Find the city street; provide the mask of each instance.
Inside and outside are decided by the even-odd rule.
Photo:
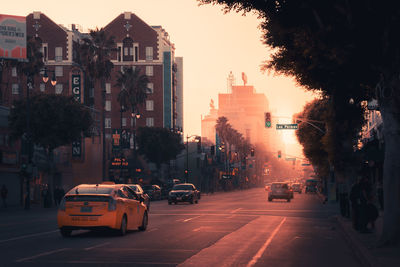
[[[28,211],[4,211],[0,213],[0,236],[1,266],[161,266],[331,266],[360,266],[333,217],[337,213],[336,205],[323,204],[317,195],[295,193],[294,199],[289,203],[282,200],[267,201],[267,195],[262,187],[247,190],[230,192],[219,192],[212,195],[203,195],[198,204],[188,204],[168,205],[166,200],[152,202],[149,220],[149,226],[145,232],[133,231],[122,237],[111,232],[74,231],[71,238],[64,238],[59,234],[56,223],[56,209],[41,209]]]

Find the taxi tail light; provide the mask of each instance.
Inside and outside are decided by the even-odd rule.
[[[115,211],[116,209],[116,205],[117,203],[115,199],[111,197],[110,199],[109,197],[108,206],[108,211]]]
[[[65,211],[66,209],[66,204],[65,206],[66,203],[65,196],[60,203],[59,208],[59,210]]]

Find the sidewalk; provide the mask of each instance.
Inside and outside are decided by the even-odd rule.
[[[351,247],[364,266],[376,267],[396,266],[400,266],[400,246],[394,247],[377,247],[378,242],[382,229],[383,218],[381,213],[379,218],[375,221],[375,232],[368,234],[363,234],[358,232],[352,228],[352,223],[350,219],[344,218],[340,215],[336,216],[337,221]]]
[[[375,223],[375,230],[373,233],[363,234],[353,229],[351,219],[343,217],[339,214],[335,216],[337,222],[351,248],[362,264],[362,266],[375,267],[387,267],[400,266],[400,244],[396,247],[377,247],[378,242],[383,226],[383,212],[381,211],[379,216]],[[331,203],[327,202],[326,205],[336,205],[339,212],[339,203]],[[326,197],[322,195],[322,194],[318,194],[323,204]]]

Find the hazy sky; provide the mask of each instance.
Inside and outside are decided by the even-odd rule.
[[[243,16],[234,12],[225,14],[221,10],[221,6],[198,6],[197,0],[114,0],[110,1],[100,0],[71,0],[65,1],[43,0],[21,0],[16,2],[10,1],[2,1],[0,14],[4,14],[25,16],[34,11],[42,11],[55,22],[67,26],[74,23],[82,26],[84,30],[105,26],[124,11],[131,11],[150,25],[160,25],[169,33],[170,37],[176,48],[176,56],[182,56],[184,67],[184,117],[185,135],[201,134],[201,116],[208,113],[210,100],[214,99],[215,104],[218,105],[218,93],[227,93],[227,76],[231,70],[235,76],[237,85],[242,84],[241,73],[245,72],[248,79],[248,85],[254,85],[257,92],[265,94],[269,101],[271,110],[275,111],[272,116],[290,116],[294,113],[301,111],[305,103],[313,98],[311,94],[303,89],[296,86],[293,79],[260,72],[260,65],[269,57],[269,50],[261,41],[262,34],[258,26],[260,22],[254,14]],[[285,134],[285,142],[294,142],[293,132],[289,132]]]

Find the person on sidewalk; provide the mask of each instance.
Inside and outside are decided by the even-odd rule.
[[[356,182],[352,185],[350,193],[351,209],[351,213],[352,225],[354,229],[358,231],[360,228],[360,221],[359,217],[360,211],[360,193],[361,195],[360,188],[360,183],[361,177],[358,177]]]
[[[7,202],[8,190],[5,184],[3,184],[1,190],[1,194],[0,192],[1,196],[4,209],[5,208],[7,208]]]
[[[360,189],[360,193],[359,218],[359,223],[360,229],[358,230],[362,233],[369,233],[372,231],[367,228],[367,226],[370,221],[370,217],[368,212],[369,210],[369,206],[371,203],[372,199],[371,190],[371,186],[366,176],[363,176],[359,185]]]

